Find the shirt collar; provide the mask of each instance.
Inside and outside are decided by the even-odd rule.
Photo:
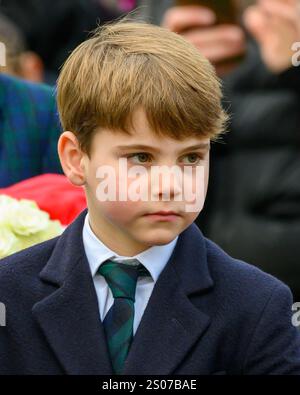
[[[155,283],[168,261],[174,249],[177,242],[178,236],[168,244],[161,246],[154,246],[132,257],[120,256],[109,248],[95,235],[90,226],[89,221],[89,215],[87,212],[83,228],[83,242],[85,251],[90,267],[93,278],[101,264],[108,259],[112,259],[116,260],[123,259],[138,259],[146,268],[150,273]]]

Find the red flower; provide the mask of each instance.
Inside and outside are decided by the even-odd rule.
[[[87,205],[84,190],[82,187],[77,187],[71,184],[65,175],[53,174],[44,174],[23,181],[6,188],[0,189],[0,194],[5,194],[17,199],[27,199],[34,200],[38,205],[40,209],[49,213],[51,219],[60,221],[64,225],[69,225]]]

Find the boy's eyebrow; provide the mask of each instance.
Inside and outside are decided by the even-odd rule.
[[[158,153],[160,152],[160,149],[154,148],[156,147],[146,145],[138,144],[130,144],[128,145],[116,146],[117,149],[122,150],[134,149],[141,150],[152,151]],[[181,150],[180,151],[180,152],[184,152],[189,151],[200,149],[206,150],[210,149],[210,143],[200,143],[195,145],[187,147]]]
[[[182,152],[191,151],[199,149],[205,150],[209,150],[210,148],[210,143],[200,143],[198,144],[184,148],[184,149],[180,151]]]

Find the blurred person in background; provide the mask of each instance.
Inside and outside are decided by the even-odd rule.
[[[23,180],[45,173],[62,173],[57,152],[57,142],[61,131],[57,113],[55,97],[53,89],[43,84],[33,83],[23,80],[1,73],[1,66],[0,69],[0,188],[6,187]]]
[[[0,43],[4,43],[6,50],[5,66],[0,64],[0,187],[4,188],[24,180],[46,173],[62,173],[57,152],[57,143],[61,129],[56,108],[55,93],[53,89],[46,85],[27,82],[16,77],[38,82],[44,79],[51,84],[55,84],[58,71],[70,51],[86,38],[90,30],[95,28],[98,22],[104,22],[114,18],[127,9],[118,8],[118,4],[104,4],[99,0],[66,0],[62,1],[8,0],[0,0]]]
[[[96,28],[97,24],[101,24],[114,19],[119,16],[122,12],[130,10],[129,1],[99,0],[2,0],[0,3],[0,10],[16,24],[24,36],[30,50],[39,55],[45,66],[45,81],[54,86],[60,68],[71,51],[79,44],[87,38],[90,31]]]
[[[169,0],[153,1],[142,0],[139,4],[143,5],[142,12],[147,19],[185,36],[190,41],[213,63],[223,80],[225,95],[224,106],[232,115],[228,127],[229,133],[223,137],[223,144],[212,144],[212,157],[211,178],[205,209],[197,219],[197,223],[206,235],[235,257],[251,262],[288,283],[293,291],[295,300],[300,301],[300,110],[300,68],[292,66],[292,58],[295,53],[291,50],[292,43],[300,41],[300,16],[298,0],[265,0],[246,2],[248,6],[242,14],[243,26],[233,25],[214,25],[215,16],[209,9],[197,6],[173,7],[174,2]],[[246,51],[246,59],[239,66],[226,72],[219,68],[220,63],[235,56],[243,55]]]
[[[35,82],[42,82],[44,78],[44,68],[42,60],[37,54],[32,51],[28,51],[25,39],[21,30],[11,21],[7,17],[0,13],[0,42],[4,44],[6,48],[6,66],[1,68],[1,72],[12,75]]]

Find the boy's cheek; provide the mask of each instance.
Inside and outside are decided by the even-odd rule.
[[[99,202],[100,207],[105,216],[110,220],[115,223],[125,224],[129,223],[137,216],[137,212],[138,202],[132,202],[128,201],[124,202],[116,201],[118,202]]]
[[[186,219],[187,223],[192,224],[197,218],[201,211],[200,212],[188,213],[186,215]]]

